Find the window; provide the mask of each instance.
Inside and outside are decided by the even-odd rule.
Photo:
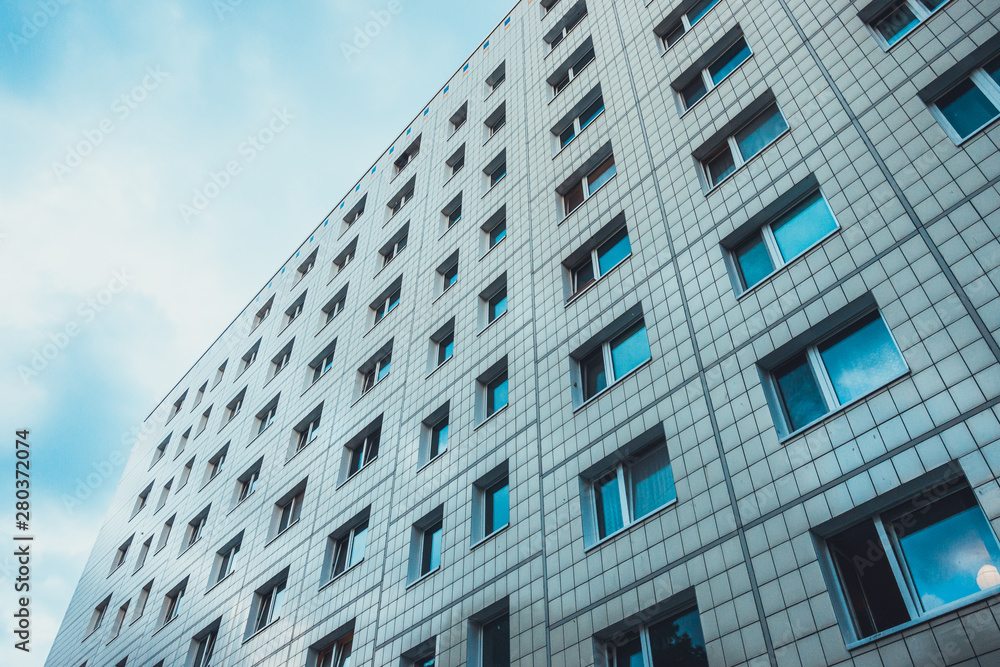
[[[501,603],[496,604],[472,618],[469,625],[470,663],[479,667],[507,667],[511,664],[510,649],[510,635],[508,602],[505,598]]]
[[[252,617],[252,634],[259,632],[279,619],[283,610],[287,581],[283,579],[265,589],[257,592],[255,596],[255,612]]]
[[[118,610],[114,623],[113,623],[110,635],[109,642],[118,637],[123,626],[127,613],[130,602],[128,599]]]
[[[269,315],[273,306],[274,296],[268,299],[255,316],[252,330],[257,328]]]
[[[318,250],[318,248],[311,253],[309,255],[298,268],[296,282],[301,281],[315,266]]]
[[[908,368],[885,322],[873,306],[864,307],[865,313],[851,318],[844,314],[862,307],[857,303],[874,302],[869,294],[857,302],[850,304],[830,317],[805,335],[808,344],[802,345],[799,337],[760,362],[771,409],[779,436],[786,437],[807,427],[843,406],[880,388],[908,372]],[[831,323],[845,322],[838,326]]]
[[[365,394],[369,392],[389,374],[391,366],[391,355],[392,341],[391,341],[378,352],[364,365],[358,370],[361,377],[361,395]]]
[[[213,390],[220,383],[224,377],[225,372],[228,361],[227,359],[218,369],[213,385]]]
[[[413,198],[415,186],[415,177],[412,177],[403,187],[387,204],[391,218],[394,216]]]
[[[319,654],[317,662],[317,667],[350,667],[351,661],[353,634],[348,634],[347,636],[340,639],[332,646],[325,649]]]
[[[631,255],[631,247],[627,227],[621,226],[609,233],[608,228],[603,229],[587,244],[571,256],[564,264],[569,277],[570,288],[567,300],[571,300],[592,284],[607,274]],[[625,216],[619,215],[612,220],[608,227],[620,225]]]
[[[482,316],[480,324],[482,329],[490,325],[507,312],[507,288],[506,273],[504,273],[490,284],[484,291],[480,293],[480,299]]]
[[[422,424],[422,452],[420,458],[420,464],[433,460],[445,452],[448,446],[449,424],[449,403],[446,403],[431,414]]]
[[[550,46],[550,51],[555,49],[582,20],[587,14],[586,2],[581,1],[569,9],[566,14],[542,39]]]
[[[346,460],[347,464],[345,479],[349,479],[359,472],[366,466],[377,458],[379,449],[381,430],[381,416],[362,434],[354,438],[346,447]]]
[[[355,257],[358,238],[356,236],[333,261],[335,271],[335,275],[339,275]]]
[[[300,451],[313,441],[317,436],[320,425],[322,407],[322,403],[294,429],[295,449],[296,452]]]
[[[772,102],[762,111],[756,114],[744,123],[734,132],[724,137],[711,139],[707,145],[712,144],[716,146],[702,161],[709,187],[714,188],[748,161],[761,152],[781,135],[788,130],[788,126],[776,104]],[[742,119],[743,113],[736,118]]]
[[[276,504],[277,526],[275,535],[279,535],[298,522],[300,518],[302,505],[304,498],[304,488]]]
[[[542,18],[545,18],[549,14],[552,9],[560,0],[540,0],[540,4],[542,11]]]
[[[553,91],[553,97],[559,94],[568,87],[571,82],[576,79],[585,68],[596,59],[591,37],[584,42],[584,44],[547,80]]]
[[[271,363],[272,372],[271,374],[271,378],[275,377],[278,374],[289,364],[294,343],[294,339],[292,339],[272,358]]]
[[[499,88],[505,80],[506,64],[504,60],[486,79],[486,84],[489,94],[491,94]]]
[[[945,4],[947,0],[895,0],[889,3],[879,0],[869,5],[858,14],[869,25],[881,46],[887,49],[902,39],[920,24],[925,21],[938,9]]]
[[[487,138],[494,136],[506,123],[506,103],[504,102],[488,117],[486,119],[484,123],[487,131]]]
[[[194,402],[192,406],[192,410],[198,406],[202,401],[207,390],[208,382],[206,381],[198,390]]]
[[[458,131],[466,122],[468,115],[468,102],[464,102],[459,108],[450,118],[450,123],[453,129],[453,133]]]
[[[591,399],[649,360],[651,355],[647,334],[640,307],[634,307],[621,318],[575,353],[580,391],[577,395],[578,405]]]
[[[458,281],[458,262],[459,254],[457,250],[438,267],[436,272],[439,277],[438,283],[440,286],[439,293],[443,293],[453,286]]]
[[[87,633],[88,636],[100,628],[102,624],[112,597],[109,595],[106,599],[99,603],[95,608],[92,614]]]
[[[455,319],[451,318],[448,322],[444,324],[441,328],[431,335],[430,344],[431,359],[429,365],[429,371],[433,370],[451,358],[454,354],[454,341]]]
[[[478,480],[474,484],[472,532],[473,545],[489,537],[508,525],[510,521],[510,505],[509,494],[508,465],[506,461],[499,466]]]
[[[970,137],[1000,117],[1000,56],[977,67],[967,74],[955,85],[930,100],[932,113],[953,140],[959,143]],[[980,49],[976,49],[971,56],[978,56]],[[947,78],[951,72],[947,72],[942,78]],[[989,42],[983,46],[992,46]]]
[[[245,387],[227,404],[226,419],[226,423],[232,421],[240,412],[242,408],[246,392],[246,387]]]
[[[683,665],[693,667],[708,667],[706,648],[698,610],[695,605],[659,621],[614,633],[603,646],[607,667],[629,667],[633,665],[652,665],[656,667],[674,665]]]
[[[184,546],[182,551],[192,546],[201,539],[206,525],[210,507],[207,507],[188,523]]]
[[[493,159],[484,169],[483,172],[487,178],[488,189],[496,186],[505,176],[507,172],[506,157],[506,150],[502,150],[500,154]]]
[[[592,196],[616,174],[616,167],[610,144],[606,144],[589,160],[558,188],[557,192],[562,198],[564,216],[568,216]]]
[[[138,597],[133,618],[133,622],[142,616],[147,602],[152,590],[153,581],[151,580],[142,588]]]
[[[137,571],[142,568],[145,562],[152,545],[153,536],[150,536],[141,546],[136,561],[134,571]]]
[[[454,332],[448,334],[438,342],[438,366],[453,356],[454,348]]]
[[[369,525],[370,508],[366,510],[348,524],[330,536],[330,563],[326,580],[331,580],[361,562],[365,555]]]
[[[850,642],[873,637],[925,619],[1000,590],[1000,543],[964,477],[920,486],[904,503],[889,507],[827,537],[826,542],[827,577],[835,580],[829,588],[839,593],[848,613],[838,614]]]
[[[367,192],[347,213],[344,218],[344,222],[347,229],[364,214],[367,197]]]
[[[493,248],[503,240],[507,235],[506,224],[506,207],[504,206],[488,218],[481,228],[485,245],[482,252],[484,254]]]
[[[386,266],[406,247],[408,235],[408,224],[405,224],[400,231],[396,233],[388,243],[381,248],[379,252],[382,258],[382,267]]]
[[[552,134],[556,136],[558,141],[557,152],[569,144],[600,115],[604,112],[605,106],[599,85],[578,105],[552,129]]]
[[[213,629],[199,638],[195,640],[195,653],[192,667],[209,667],[213,664],[212,660],[217,638],[217,630]]]
[[[432,637],[407,651],[401,657],[401,665],[407,667],[435,667],[436,645],[436,637]]]
[[[209,422],[213,405],[208,408],[203,414],[202,414],[196,434],[196,437],[205,431]]]
[[[146,506],[150,494],[152,490],[152,482],[148,486],[139,493],[131,516],[133,517]]]
[[[228,451],[229,443],[226,443],[208,462],[207,466],[205,482],[206,483],[212,480],[220,474],[224,468]]]
[[[418,154],[420,150],[421,140],[422,135],[416,138],[400,155],[394,162],[395,174],[398,174],[405,169]]]
[[[335,338],[327,347],[323,349],[317,357],[310,362],[309,367],[311,374],[311,382],[314,383],[317,381],[332,369],[335,353],[337,340]]]
[[[262,339],[260,339],[242,356],[239,373],[241,374],[245,371],[256,361]]]
[[[150,465],[150,468],[158,462],[165,455],[166,449],[170,439],[170,435],[158,445],[154,451],[153,458]]]
[[[257,431],[257,435],[259,435],[272,425],[275,419],[278,402],[280,396],[275,396],[269,403],[256,414]]]
[[[132,535],[118,548],[113,558],[113,562],[111,572],[113,572],[119,568],[125,562],[129,548],[130,548],[134,535]]]
[[[322,308],[324,325],[330,322],[343,311],[346,304],[347,284]]]
[[[304,291],[285,312],[286,318],[286,326],[287,326],[294,322],[303,311],[306,294]]]
[[[679,16],[674,12],[658,26],[654,30],[660,39],[664,48],[669,49],[717,4],[720,0],[698,0]]]
[[[389,285],[369,306],[370,310],[373,312],[374,317],[372,326],[376,325],[398,306],[401,295],[401,291],[402,275]]]
[[[173,481],[172,477],[164,486],[161,490],[161,493],[157,502],[156,511],[158,511],[165,505],[170,492]]]
[[[242,502],[254,493],[260,478],[263,459],[260,459],[238,478],[237,483],[237,503]]]
[[[172,407],[167,421],[169,421],[180,412],[184,401],[186,397],[187,391],[185,391],[175,402]]]
[[[185,450],[187,443],[190,438],[192,429],[188,428],[182,435],[178,445],[177,452],[175,453],[175,457],[179,456]]]
[[[242,545],[243,533],[242,530],[239,534],[228,542],[217,551],[215,561],[214,575],[212,580],[214,585],[221,582],[233,572],[236,560]]]
[[[585,544],[589,547],[623,529],[641,521],[646,517],[675,501],[677,497],[674,482],[671,463],[663,436],[662,426],[657,426],[605,459],[597,463],[581,475],[581,482]]]
[[[688,71],[672,85],[680,98],[682,110],[689,109],[720,83],[751,56],[752,52],[742,34],[736,29],[736,37],[727,35],[706,54],[710,61],[703,63],[706,58],[701,59],[695,65],[694,71]],[[716,56],[717,51],[726,44],[730,45]]]
[[[462,212],[463,194],[459,193],[455,198],[448,203],[442,211],[442,214],[446,221],[446,230],[452,227],[462,219]]]
[[[183,598],[186,591],[187,578],[183,582],[166,594],[164,601],[161,625],[165,625],[176,618],[179,614],[181,610]]]
[[[502,409],[507,406],[509,398],[508,393],[508,381],[506,356],[478,379],[480,389],[479,393],[481,397],[481,413],[482,417],[479,422],[485,421]]]
[[[738,295],[747,291],[836,231],[839,227],[826,200],[819,191],[814,177],[810,177],[752,219],[747,225],[758,225],[762,219],[766,221],[747,235],[722,242],[734,277],[734,287]],[[812,192],[801,193],[806,188],[810,188]]]
[[[443,506],[439,506],[413,524],[411,542],[408,581],[412,583],[439,569],[441,565],[442,555],[443,513]]]
[[[465,165],[466,150],[466,146],[463,142],[462,146],[457,149],[446,161],[446,165],[449,170],[449,177],[452,177],[459,173]]]
[[[178,491],[185,486],[189,478],[194,466],[195,457],[192,457],[182,470],[180,477],[178,487]]]

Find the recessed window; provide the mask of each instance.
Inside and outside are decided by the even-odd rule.
[[[333,367],[334,359],[336,348],[336,339],[334,339],[327,347],[323,349],[318,356],[309,363],[311,382],[314,383],[329,372]]]
[[[320,652],[317,661],[317,667],[350,667],[351,661],[353,638],[353,633],[348,635],[336,641],[336,643]]]
[[[294,428],[295,452],[300,451],[310,444],[317,436],[320,428],[322,408],[322,404],[316,408]]]
[[[256,462],[237,479],[237,503],[244,501],[253,494],[257,487],[260,478],[263,460],[262,458]]]
[[[99,629],[102,624],[110,604],[111,596],[109,595],[108,597],[96,606],[92,613],[87,632],[87,637],[98,629]]]
[[[605,108],[600,86],[598,86],[592,91],[562,119],[552,129],[552,133],[557,139],[557,151],[567,146],[599,116],[603,113]]]
[[[409,573],[409,582],[411,583],[439,569],[441,565],[442,555],[443,515],[443,506],[440,506],[413,524],[411,543]]]
[[[294,342],[293,338],[271,359],[271,377],[274,377],[287,367],[290,362]]]
[[[358,473],[365,467],[376,459],[378,455],[381,435],[381,415],[372,424],[345,445],[345,474],[344,479],[349,479]]]
[[[615,633],[604,642],[602,648],[608,667],[630,667],[634,665],[684,665],[690,667],[708,667],[706,647],[697,606],[692,606],[680,612],[651,623],[645,623],[637,629],[629,628]]]
[[[510,624],[508,602],[505,598],[501,603],[496,604],[474,616],[470,621],[469,628],[469,652],[472,659],[469,663],[480,667],[508,667],[511,663],[510,640]]]
[[[194,657],[192,667],[211,667],[214,663],[212,662],[218,633],[217,629],[213,629],[192,640],[195,642],[194,651]]]
[[[344,217],[345,229],[348,228],[358,220],[364,214],[367,197],[367,192],[348,212]]]
[[[472,540],[474,545],[496,533],[510,523],[510,497],[508,471],[508,463],[505,461],[475,482],[473,497]]]
[[[361,562],[364,558],[368,540],[369,520],[370,509],[366,509],[360,516],[355,518],[351,523],[330,536],[331,557],[326,580],[331,580]]]
[[[330,322],[345,309],[348,285],[346,285],[322,308],[323,316],[323,321],[324,325]]]
[[[242,531],[238,536],[222,547],[216,554],[216,571],[214,579],[214,583],[221,582],[233,572],[241,546],[243,535]]]
[[[494,136],[506,123],[506,103],[504,102],[488,117],[486,119],[484,123],[487,131],[487,138]]]
[[[419,154],[421,143],[421,135],[416,138],[405,150],[401,152],[399,156],[394,162],[395,174],[397,174],[404,170],[413,160]]]
[[[566,300],[571,300],[592,284],[607,274],[631,255],[631,246],[627,228],[623,225],[615,229],[603,229],[581,249],[573,254],[564,264],[568,273],[570,285],[570,294]],[[624,216],[616,216],[609,226],[619,225]]]
[[[318,249],[315,249],[300,265],[297,270],[296,282],[301,281],[315,266],[316,260],[318,253]]]
[[[490,284],[484,291],[480,293],[481,313],[481,329],[491,324],[507,312],[507,286],[506,273],[504,273]]]
[[[859,15],[870,27],[881,45],[887,49],[905,37],[945,4],[948,0],[897,0],[887,3],[882,0],[877,0],[863,9]]]
[[[270,402],[256,414],[255,418],[257,430],[257,435],[261,434],[274,423],[275,418],[278,405],[279,396],[275,396]]]
[[[137,571],[142,568],[151,549],[153,538],[152,534],[140,547],[135,566],[134,571]]]
[[[125,620],[130,602],[130,600],[124,603],[119,609],[112,627],[110,635],[109,642],[118,637],[120,633]]]
[[[549,77],[548,82],[553,92],[554,97],[567,88],[572,81],[576,79],[585,68],[596,59],[592,39],[588,38],[567,60],[564,64],[559,67],[554,74]]]
[[[207,390],[208,382],[206,381],[198,390],[196,394],[194,402],[192,405],[192,410],[198,406],[202,401]]]
[[[339,275],[355,258],[358,238],[356,236],[333,261],[335,275]]]
[[[507,172],[506,154],[506,150],[504,150],[496,157],[484,168],[483,172],[487,178],[488,189],[496,186],[505,176]]]
[[[169,436],[158,445],[154,451],[153,458],[150,467],[156,464],[165,455],[167,446],[169,442],[170,436]]]
[[[138,494],[132,514],[132,518],[147,505],[148,499],[153,487],[153,483],[152,482]]]
[[[209,406],[209,408],[202,414],[196,434],[196,436],[199,435],[205,431],[209,423],[212,410],[213,406]]]
[[[182,550],[189,548],[199,541],[203,535],[206,526],[210,508],[207,507],[190,521],[187,527],[184,543]]]
[[[658,26],[654,30],[661,41],[664,48],[669,49],[716,5],[720,0],[699,0],[689,9],[678,17],[675,12]]]
[[[376,325],[398,306],[401,296],[401,287],[402,277],[398,278],[387,288],[371,303],[369,307],[373,314],[373,322],[372,327]]]
[[[238,416],[242,409],[244,402],[247,387],[244,387],[227,405],[226,410],[226,424]]]
[[[480,254],[484,255],[497,245],[507,236],[506,204],[490,216],[481,226],[481,231]]]
[[[275,535],[280,535],[299,521],[304,497],[304,486],[300,490],[296,490],[290,495],[278,502],[275,507],[276,522],[275,531]]]
[[[458,109],[449,119],[452,127],[453,133],[458,131],[466,122],[468,115],[468,102],[464,102]]]
[[[189,427],[182,435],[178,444],[177,450],[175,454],[175,458],[179,456],[185,449],[188,442],[190,438],[192,429]]]
[[[261,338],[242,356],[239,372],[241,374],[249,368],[256,361],[262,340]]]
[[[843,406],[884,386],[908,372],[907,366],[885,322],[877,310],[867,306],[868,313],[848,319],[845,313],[861,308],[855,304],[851,304],[760,362],[771,409],[780,436],[787,436],[808,426]],[[869,295],[861,301],[872,301]]]
[[[486,80],[486,85],[489,93],[491,94],[499,88],[505,80],[506,68],[505,60],[494,70]]]
[[[162,619],[161,626],[166,624],[173,620],[179,615],[186,590],[187,578],[165,595],[162,612]]]
[[[306,296],[306,292],[302,293],[285,312],[286,320],[286,327],[296,320],[303,311]]]
[[[160,495],[155,510],[158,511],[165,505],[169,495],[173,481],[173,477],[162,487]]]
[[[253,606],[251,612],[251,635],[261,631],[281,618],[286,594],[287,580],[284,578],[256,592]]]
[[[113,572],[119,568],[125,562],[129,548],[130,548],[134,535],[132,535],[118,548],[113,558],[111,572]]]
[[[429,416],[422,424],[422,440],[424,444],[420,458],[422,463],[435,459],[447,450],[449,434],[449,402],[445,404]]]
[[[455,250],[438,268],[436,272],[438,276],[439,293],[445,292],[458,281],[459,267],[458,261],[459,253]]]
[[[389,217],[392,218],[413,198],[415,189],[415,177],[411,177],[410,179],[391,200],[390,199],[387,205],[389,212]]]
[[[389,374],[391,366],[391,350],[383,355],[372,361],[368,370],[361,371],[362,375],[362,395],[371,390]]]
[[[401,667],[433,667],[437,664],[435,660],[436,654],[436,637],[432,637],[402,654],[400,663]]]
[[[552,9],[560,0],[540,0],[540,4],[542,11],[542,19],[550,13]]]
[[[406,246],[408,238],[408,222],[390,239],[390,241],[379,250],[382,260],[383,267],[389,264]]]
[[[446,224],[446,230],[451,228],[462,219],[462,210],[463,196],[460,192],[442,211]]]
[[[903,503],[891,506],[826,538],[828,570],[836,580],[831,589],[838,588],[850,613],[839,615],[847,635],[857,641],[939,614],[949,605],[974,600],[1000,591],[1000,545],[988,520],[964,478],[960,478],[924,485]]]
[[[429,370],[436,368],[450,359],[454,354],[455,334],[455,319],[453,318],[447,322],[438,330],[431,335],[430,342],[430,351],[431,357],[429,366]]]
[[[730,135],[723,137],[714,137],[708,143],[714,146],[710,153],[701,161],[711,189],[719,184],[789,129],[777,105],[772,103],[744,123]]]
[[[581,1],[569,9],[565,15],[542,39],[549,45],[550,51],[555,49],[583,19],[587,13],[586,3]]]
[[[465,166],[466,154],[466,145],[463,143],[446,161],[449,177],[452,177],[459,173]]]
[[[741,294],[760,283],[781,268],[804,253],[839,228],[828,204],[817,188],[803,195],[794,192],[803,188],[796,186],[789,194],[798,196],[794,199],[785,197],[777,202],[782,208],[776,211],[766,210],[765,223],[748,235],[731,241],[723,241],[733,273],[737,279],[734,283],[737,294]],[[809,178],[803,185],[815,184],[815,178]],[[761,218],[755,217],[750,224],[758,222]]]
[[[229,443],[227,443],[208,461],[207,467],[205,483],[209,482],[221,473],[225,466]]]
[[[674,83],[673,87],[680,99],[683,111],[689,109],[720,83],[739,66],[751,57],[752,52],[742,34],[736,29],[735,36],[727,35],[708,52],[707,56],[695,65],[694,71],[689,70]]]
[[[132,623],[133,622],[142,616],[153,586],[153,580],[151,580],[143,587],[138,596]]]
[[[185,486],[190,477],[195,461],[195,457],[192,457],[184,467],[182,470],[179,480],[178,489],[179,490]]]
[[[575,392],[578,404],[590,400],[649,360],[651,355],[647,333],[640,308],[633,308],[626,314],[573,355],[577,367],[579,392]]]
[[[167,421],[168,422],[175,416],[179,413],[181,409],[187,394],[186,390],[174,403],[170,411]]]
[[[960,143],[1000,117],[1000,56],[973,70],[955,85],[932,100],[931,110],[937,120],[956,143]]]
[[[217,371],[213,385],[213,390],[220,383],[224,377],[228,361],[227,360],[221,364]]]
[[[481,377],[478,382],[482,399],[482,421],[491,417],[508,404],[509,400],[506,357],[501,362]]]
[[[272,295],[257,312],[255,315],[253,325],[253,329],[256,329],[265,320],[266,320],[270,313],[273,305],[274,298]]]
[[[592,196],[616,174],[616,166],[614,157],[610,149],[610,144],[606,144],[585,164],[583,168],[579,169],[556,190],[561,197],[564,216],[568,216]]]

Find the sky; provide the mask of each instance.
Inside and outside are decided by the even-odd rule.
[[[244,0],[177,0],[150,3],[70,0],[5,0],[0,6],[0,325],[0,513],[0,663],[20,667],[43,665],[142,422],[190,367],[510,10],[514,0],[303,0],[294,4]],[[30,428],[31,533],[34,537],[31,582],[32,639],[30,655],[14,650],[12,632],[15,431]],[[356,32],[380,17],[372,38],[355,42]],[[240,172],[227,178],[223,173],[232,160]],[[252,136],[274,136],[268,144],[247,141]]]

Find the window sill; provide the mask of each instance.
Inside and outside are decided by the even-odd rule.
[[[954,612],[960,609],[1000,594],[1000,587],[993,587],[940,607],[919,618],[881,632],[866,638],[845,643],[845,647],[849,652],[890,636],[907,630]]]
[[[245,638],[242,642],[242,644],[246,644],[258,636],[265,632],[279,621],[281,620],[281,616],[277,619],[275,619],[249,636]]]
[[[440,369],[446,365],[450,361],[454,358],[454,354],[440,363],[432,370],[425,376],[425,380],[430,378]]]
[[[345,577],[356,568],[366,561],[363,557],[361,560],[347,568],[342,572],[336,575],[329,580],[322,584],[318,590],[320,592],[334,584],[336,582]]]
[[[501,185],[505,181],[507,173],[497,181],[497,182],[491,185],[487,190],[481,197],[481,199],[485,199],[490,193]]]
[[[441,294],[440,294],[432,300],[432,305],[449,293],[452,289],[457,283],[457,280],[456,283],[453,283],[444,289]]]
[[[491,415],[487,417],[479,424],[475,426],[473,432],[477,431],[481,428],[485,426],[493,420],[499,415],[507,410],[509,406],[509,402],[507,404],[497,410]]]
[[[491,328],[495,324],[499,321],[505,316],[506,316],[509,310],[505,311],[491,322],[486,325],[482,330],[478,331],[476,335],[477,337],[481,335]]]
[[[621,535],[628,532],[632,529],[663,511],[676,506],[679,502],[676,498],[653,510],[642,517],[602,538],[590,545],[585,547],[584,552],[586,553],[596,549],[606,544]]]
[[[495,137],[500,134],[502,130],[506,127],[506,121],[503,125],[494,132],[492,132],[488,138],[481,144],[484,147]]]
[[[231,578],[234,572],[231,570],[226,576],[212,584],[208,590],[206,590],[205,595],[207,595],[213,591],[214,589],[218,587]]]
[[[416,470],[417,474],[428,468],[434,463],[443,457],[449,450],[445,449],[436,456],[430,459],[421,465],[420,464]]]
[[[453,171],[449,177],[447,178],[442,187],[447,187],[459,174],[463,172],[464,166],[457,171]]]
[[[260,431],[247,443],[246,447],[250,447],[257,439],[265,435],[271,427],[269,426],[264,429],[265,430]]]
[[[488,535],[481,538],[476,542],[470,546],[470,551],[472,551],[496,537],[499,534],[507,530],[511,524],[509,522],[501,526]]]
[[[166,628],[177,619],[180,615],[176,615],[163,623],[158,629],[154,631],[151,637],[154,637]]]
[[[297,448],[293,455],[287,459],[283,465],[287,466],[289,464],[294,460],[304,451],[316,440],[318,436],[311,440],[301,447]]]
[[[370,466],[374,464],[378,459],[377,454],[376,457],[370,461],[362,465],[362,467],[356,472],[347,477],[344,481],[337,485],[336,489],[338,490],[346,485],[359,476]]]
[[[302,519],[297,519],[283,530],[275,535],[275,536],[265,543],[264,548],[265,549],[285,535],[300,523]]]
[[[363,338],[367,337],[370,334],[383,322],[388,319],[389,315],[397,309],[398,303],[397,306],[393,308],[383,316],[380,320],[376,321],[368,331],[364,335],[363,333]]]
[[[282,371],[290,365],[290,361],[280,368],[265,382],[264,387],[265,387],[273,380],[280,375]]]
[[[325,330],[328,327],[335,321],[336,321],[339,315],[343,313],[343,309],[334,316],[334,317],[324,322],[321,328],[314,336],[314,338],[320,336]]]
[[[732,179],[749,165],[763,154],[785,136],[790,134],[790,128],[784,131],[762,147],[759,151],[744,162],[717,184],[711,186],[705,193],[706,198]],[[707,170],[704,162],[699,162],[704,173],[707,175]]]
[[[227,512],[227,516],[235,511],[245,503],[253,497],[257,490],[253,490],[246,497],[241,500],[238,500],[237,504],[233,508]]]
[[[619,378],[616,378],[614,382],[610,384],[603,389],[574,408],[573,413],[580,411],[587,407],[596,401],[601,397],[648,365],[652,363],[652,356]]]
[[[567,299],[564,303],[564,307],[568,307],[579,300],[580,298],[591,290],[605,278],[626,262],[633,255],[630,251],[625,257],[613,266],[605,273],[598,278],[590,282]]]
[[[381,257],[383,257],[383,263],[377,272],[373,276],[373,280],[378,278],[379,275],[388,267],[392,264],[392,262],[406,249],[405,247],[397,252],[393,257],[388,259],[388,261],[384,260],[385,256],[380,254]]]
[[[910,370],[907,365],[907,369],[884,384],[862,395],[847,403],[843,404],[794,431],[784,435],[778,433],[778,443],[785,445],[792,440],[821,425],[831,418],[864,401],[876,393],[885,390],[901,379],[910,375]]]
[[[129,622],[128,627],[132,626],[144,617],[141,615]]]
[[[591,119],[587,126],[581,130],[579,134],[575,135],[569,142],[557,150],[552,157],[553,161],[560,155],[592,126],[593,126],[595,122],[605,114],[606,108]]]
[[[897,39],[892,45],[888,45],[885,40],[878,36],[876,31],[870,24],[866,23],[866,26],[873,35],[880,46],[887,53],[899,44],[903,42],[912,34],[922,26],[929,22],[933,17],[945,7],[952,3],[945,2],[927,15],[926,17],[910,28]]]
[[[313,386],[317,385],[320,381],[330,373],[329,369],[328,371],[324,372],[320,377],[315,380],[311,381],[307,388],[300,394],[300,398],[306,395]]]
[[[420,576],[411,582],[406,585],[405,590],[409,590],[429,578],[436,573],[442,570],[442,566],[439,564],[438,566],[424,574]]]
[[[219,473],[217,473],[210,478],[199,488],[197,493],[199,493],[203,490],[215,479],[219,476]]]
[[[610,178],[595,191],[587,196],[578,206],[568,213],[558,222],[557,226],[561,226],[566,221],[582,209],[604,189],[611,183],[615,181],[617,177],[617,164],[616,167],[616,174]]]
[[[388,374],[381,379],[377,381],[370,389],[362,393],[360,397],[352,403],[350,407],[352,408],[362,401],[366,397],[368,396],[388,378],[390,374]]]
[[[803,250],[800,254],[788,262],[774,270],[765,276],[753,286],[736,295],[738,301],[740,301],[760,288],[775,276],[801,260],[809,253],[828,239],[841,231],[841,229],[838,222],[836,227],[828,233]]]
[[[342,274],[347,270],[347,266],[343,266],[345,267],[338,269],[334,275],[329,279],[327,283],[327,288]],[[353,260],[352,260],[348,265],[353,264]]]
[[[491,247],[482,255],[478,259],[478,261],[482,261],[484,259],[505,240],[507,237],[505,234],[504,238],[499,241]]]
[[[200,542],[202,538],[198,538],[198,539],[184,547],[184,548],[178,555],[178,559],[182,557],[190,550]]]
[[[595,58],[588,63],[580,72],[575,74],[572,80],[560,91],[551,98],[548,103],[550,105],[558,99],[565,91],[569,89],[576,80],[579,79],[583,72],[587,71],[596,60],[596,53]],[[548,84],[550,89],[552,89],[552,85]]]
[[[502,88],[506,80],[505,78],[504,81],[499,85],[496,88],[492,88],[483,101],[485,102],[489,100],[496,92]]]

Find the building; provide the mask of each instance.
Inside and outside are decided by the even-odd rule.
[[[1000,291],[1000,4],[980,0],[814,1],[521,0],[154,411],[133,453],[47,664],[63,667],[122,665],[236,665],[364,665],[627,665],[640,652],[648,665],[1000,665]]]

